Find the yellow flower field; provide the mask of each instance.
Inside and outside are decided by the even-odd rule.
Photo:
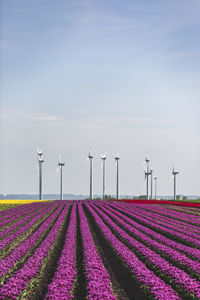
[[[0,200],[0,211],[4,210],[17,206],[25,204],[28,204],[34,202],[46,202],[51,200],[30,200],[14,199],[6,199],[4,200]]]
[[[4,200],[0,200],[0,204],[18,204],[18,205],[22,204],[26,204],[34,202],[46,202],[50,200],[30,200],[14,199],[6,199]]]

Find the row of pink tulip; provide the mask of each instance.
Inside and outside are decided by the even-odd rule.
[[[50,207],[52,207],[52,204],[49,205],[45,207],[43,206],[39,206],[36,211],[35,209],[29,212],[29,214],[27,214],[21,218],[17,219],[19,220],[17,221],[8,227],[5,228],[0,231],[0,239],[1,239],[10,233],[15,230],[15,231],[26,223],[31,219],[37,215],[45,210],[46,210]]]
[[[157,299],[180,299],[178,294],[171,286],[167,284],[157,276],[155,275],[153,271],[149,270],[141,260],[122,242],[114,235],[108,226],[104,223],[102,219],[95,211],[90,205],[86,205],[88,209],[93,216],[97,224],[102,232],[104,236],[109,242],[112,246],[114,251],[122,258],[133,275],[141,284],[141,287],[148,289],[152,295]]]
[[[188,213],[177,211],[164,207],[159,206],[153,207],[149,205],[143,204],[139,206],[137,204],[136,206],[140,208],[145,208],[143,209],[147,210],[159,213],[159,214],[164,215],[170,216],[179,220],[187,221],[195,224],[200,225],[200,221],[198,216],[194,214],[192,215]]]
[[[160,217],[159,219],[155,217],[158,216],[154,213],[149,213],[145,211],[141,211],[140,209],[134,209],[134,212],[138,214],[139,215],[144,214],[146,219],[150,221],[154,221],[155,224],[162,225],[164,224],[166,228],[168,228],[174,230],[176,229],[176,231],[184,234],[185,235],[192,237],[198,241],[199,241],[199,239],[200,227],[198,228],[197,226],[198,233],[193,232],[192,233],[192,229],[189,224],[188,224],[187,228],[181,228],[179,225],[178,221],[175,219],[173,219],[171,224],[167,222],[166,218],[164,218]]]
[[[153,217],[155,221],[164,221],[166,225],[166,226],[171,225],[177,224],[176,225],[176,226],[178,229],[181,228],[187,231],[191,232],[195,232],[199,234],[200,234],[200,227],[187,222],[182,221],[172,218],[174,217],[169,217],[162,215],[156,213],[156,208],[154,208],[155,210],[150,212],[150,211],[145,210],[141,208],[134,207],[133,211],[138,212],[144,214],[145,212],[145,216],[152,217]]]
[[[43,223],[37,228],[37,230],[21,243],[7,256],[1,260],[0,261],[1,268],[0,269],[0,277],[2,282],[2,277],[6,277],[6,274],[10,273],[15,265],[19,262],[27,255],[28,255],[31,250],[35,245],[42,237],[45,232],[52,224],[52,223],[56,217],[60,212],[62,208],[60,205],[55,211],[55,207],[58,205],[54,203],[54,208],[49,208],[46,212],[47,216]]]
[[[112,292],[111,287],[110,277],[107,270],[106,270],[98,253],[91,234],[88,224],[88,222],[82,208],[82,204],[78,204],[78,208],[80,220],[80,226],[82,238],[83,247],[84,255],[84,263],[86,275],[87,283],[87,297],[89,300],[96,299],[116,299]]]
[[[56,271],[52,280],[48,287],[48,291],[45,297],[46,300],[64,300],[73,298],[71,291],[72,290],[74,281],[76,277],[75,259],[76,251],[76,204],[73,204],[69,223],[66,235],[64,247],[61,254]]]
[[[200,275],[200,262],[191,259],[187,257],[187,256],[176,250],[175,250],[168,245],[162,245],[164,244],[158,242],[151,238],[152,234],[152,229],[148,229],[144,232],[146,233],[145,235],[142,231],[142,227],[144,226],[141,226],[128,217],[122,213],[121,213],[110,207],[109,208],[105,206],[102,209],[102,205],[101,207],[102,211],[106,213],[109,217],[110,216],[116,221],[132,235],[133,235],[141,240],[141,242],[145,242],[148,246],[152,246],[155,250],[157,250],[162,254],[167,254],[172,260],[190,268],[195,272]],[[137,227],[139,229],[136,229],[136,225]],[[98,207],[100,207],[99,204]]]
[[[17,206],[1,211],[0,212],[0,221],[5,215],[5,217],[9,217],[12,214],[16,214],[21,211],[25,209],[30,207],[37,206],[37,203],[31,203],[27,204],[24,204]]]
[[[155,225],[153,221],[151,222],[146,220],[145,215],[144,213],[139,216],[136,217],[136,216],[133,211],[128,209],[129,208],[121,208],[117,205],[115,206],[111,206],[118,209],[122,212],[129,215],[130,218],[134,218],[134,226],[140,230],[144,231],[155,239],[164,244],[168,245],[173,248],[177,250],[195,258],[198,259],[200,258],[200,250],[193,247],[191,247],[184,245],[179,242],[178,242],[166,237],[164,233],[165,233],[165,229],[161,230],[156,226]],[[160,233],[154,230],[154,228],[159,229]],[[142,226],[140,223],[141,221],[143,224]],[[153,228],[153,230],[148,229]],[[139,222],[136,221],[138,220]]]
[[[150,248],[139,242],[120,227],[114,222],[112,220],[109,216],[110,215],[119,221],[121,219],[117,217],[111,212],[109,214],[104,212],[98,208],[95,209],[97,210],[102,219],[103,219],[108,223],[110,228],[111,228],[125,241],[130,245],[131,245],[133,249],[144,257],[146,261],[149,261],[152,265],[152,269],[155,269],[155,267],[169,278],[170,276],[170,281],[174,281],[177,286],[178,290],[182,288],[184,293],[184,291],[193,292],[196,297],[200,297],[200,283],[195,279],[190,277],[187,273],[180,269],[172,265],[158,254],[150,249]],[[126,222],[122,221],[120,222],[124,228],[129,228]]]
[[[47,210],[43,208],[41,211],[40,211],[32,218],[22,227],[21,227],[16,231],[14,231],[11,235],[7,236],[2,240],[0,242],[0,250],[4,249],[6,246],[11,245],[12,242],[16,240],[19,236],[23,235],[34,225],[45,215]]]
[[[41,267],[43,260],[47,257],[50,250],[56,240],[59,231],[64,222],[68,206],[66,205],[59,216],[52,228],[46,237],[35,251],[31,257],[26,261],[22,268],[15,272],[11,278],[9,278],[5,284],[3,284],[0,290],[0,299],[4,299],[5,297],[9,297],[13,299],[20,296],[20,295],[26,288],[29,282],[30,281],[37,277],[39,271]],[[63,207],[61,204],[61,210]]]
[[[0,216],[0,222],[2,223],[4,221],[9,221],[11,219],[17,219],[26,213],[29,213],[29,211],[36,210],[40,207],[44,206],[50,204],[48,203],[41,203],[30,203],[29,205],[27,204],[26,206],[22,205],[18,207],[16,207],[16,212],[14,209],[13,211],[2,216]],[[3,211],[6,212],[6,210]]]
[[[149,220],[148,217],[145,216],[145,213],[138,213],[133,210],[128,208],[128,212],[129,210],[132,214],[132,217],[136,218],[137,220],[141,220],[141,215],[146,217],[144,218],[143,216],[142,218],[145,223],[149,225],[149,224],[153,222],[154,229],[155,228],[161,230],[166,233],[170,234],[170,235],[182,240],[183,242],[185,241],[191,244],[196,246],[200,246],[200,240],[192,237],[188,236],[185,234],[181,232],[177,232],[176,227],[175,225],[173,229],[166,228],[165,224],[160,225],[155,223],[154,219],[153,218]],[[121,208],[119,205],[118,207],[121,209]]]
[[[38,205],[33,207],[23,209],[25,210],[19,211],[18,210],[17,214],[14,214],[14,213],[9,216],[6,217],[8,218],[2,219],[4,218],[0,219],[0,230],[4,228],[5,226],[9,226],[13,223],[17,221],[23,217],[24,216],[28,215],[30,211],[33,212],[31,211],[37,210]],[[42,206],[41,204],[40,206]]]

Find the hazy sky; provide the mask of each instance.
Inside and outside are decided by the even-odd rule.
[[[64,170],[64,193],[89,193],[89,165],[84,163],[90,143],[93,147],[94,161],[94,193],[102,193],[102,180],[100,155],[103,151],[108,153],[107,166],[107,193],[115,193],[115,164],[111,154],[120,151],[120,189],[122,194],[144,194],[144,172],[141,165],[147,153],[158,178],[158,194],[172,195],[173,185],[168,185],[173,162],[180,174],[178,178],[178,194],[200,194],[200,181],[199,177],[200,163],[200,29],[200,0],[61,0],[57,1],[53,0],[1,0],[1,102],[0,110],[1,120],[0,193],[38,193],[38,177],[36,147],[44,148],[44,193],[57,193],[59,189],[59,177],[54,177],[58,158],[58,150],[62,150],[63,159],[66,163]]]

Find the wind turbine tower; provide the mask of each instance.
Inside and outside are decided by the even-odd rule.
[[[87,160],[91,161],[90,162],[90,199],[93,199],[93,157],[91,153],[91,145],[89,148],[89,154]]]
[[[178,173],[180,172],[174,171],[174,167],[173,165],[172,176],[174,176],[174,200],[176,200],[176,175],[180,174]]]
[[[146,165],[145,172],[146,188],[146,197],[148,201],[149,199],[149,179],[148,181],[150,174],[151,176],[151,173],[149,165],[150,160],[146,157],[145,161]]]
[[[120,195],[119,197],[119,162],[120,156],[119,158],[120,153],[115,154],[117,155],[113,155],[114,159],[115,159],[117,171],[116,184],[116,199],[119,199]]]
[[[44,162],[43,157],[43,151],[38,148],[37,151],[38,156],[39,170],[39,200],[42,200],[42,163]]]
[[[61,160],[61,155],[59,155],[58,167],[56,171],[57,174],[57,172],[60,168],[60,200],[63,200],[63,190],[62,186],[63,178],[63,174],[62,169],[64,165],[65,167],[65,163],[62,163]]]
[[[151,183],[151,200],[153,197],[153,171],[154,170],[150,169]]]
[[[105,169],[106,155],[105,154],[101,154],[101,157],[103,165],[103,190],[102,199],[105,199]]]
[[[155,188],[155,201],[157,198],[157,175],[154,176]]]

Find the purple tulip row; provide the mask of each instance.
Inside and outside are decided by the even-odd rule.
[[[192,232],[191,229],[192,229],[188,223],[188,227],[182,228],[178,226],[180,224],[176,221],[178,220],[174,220],[170,219],[173,223],[171,224],[167,222],[169,220],[166,218],[162,218],[162,216],[159,220],[156,218],[156,214],[151,213],[147,213],[143,211],[136,209],[134,209],[134,212],[137,214],[141,215],[142,214],[140,213],[145,214],[145,218],[150,221],[155,221],[153,222],[159,225],[163,225],[164,223],[165,227],[166,227],[170,229],[175,230],[179,232],[184,234],[185,235],[190,236],[198,240],[199,241],[200,236],[196,233]],[[200,233],[200,228],[197,227],[198,232]],[[188,228],[189,230],[189,231],[187,230]]]
[[[46,300],[61,300],[74,299],[71,292],[76,275],[75,263],[76,247],[76,204],[73,204],[69,223],[66,236],[65,241],[64,247],[62,251],[61,256],[58,262],[58,266],[54,276],[51,282],[48,287],[48,291],[45,297]]]
[[[0,212],[0,221],[3,216],[8,216],[13,213],[15,213],[16,215],[17,212],[27,208],[31,206],[35,206],[40,203],[31,203],[27,204],[23,204],[16,207],[12,207],[12,208],[1,211]]]
[[[186,234],[179,232],[178,233],[175,226],[174,229],[170,229],[166,228],[165,224],[161,225],[156,224],[154,220],[155,219],[153,219],[149,221],[148,218],[144,217],[146,218],[143,218],[143,222],[147,223],[145,224],[150,224],[152,221],[153,223],[154,228],[162,230],[162,231],[170,234],[173,235],[173,236],[188,242],[197,246],[200,246],[200,240],[189,236],[186,236]],[[128,209],[129,212],[131,212],[133,217],[139,219],[137,220],[141,220],[141,214],[143,215],[146,213],[141,213],[140,214],[136,213],[132,210]],[[117,206],[121,209],[123,207]]]
[[[4,220],[1,221],[3,222],[0,222],[0,230],[2,230],[13,224],[19,220],[23,217],[30,214],[31,213],[38,210],[40,208],[46,207],[46,204],[45,206],[40,204],[40,205],[24,209],[24,210],[15,215],[12,214],[9,218],[8,220],[8,218]]]
[[[172,289],[170,285],[167,284],[162,280],[158,277],[141,262],[134,253],[117,238],[105,224],[96,212],[92,209],[91,205],[86,204],[88,209],[94,217],[97,224],[100,228],[105,237],[110,243],[112,246],[114,251],[123,259],[133,275],[136,277],[139,282],[141,282],[141,286],[149,289],[152,295],[157,299],[180,299],[176,291]]]
[[[12,299],[16,299],[26,288],[28,282],[37,277],[39,271],[41,267],[43,260],[47,257],[50,250],[56,240],[59,231],[65,219],[66,213],[68,209],[68,205],[67,204],[61,213],[50,231],[47,236],[29,259],[25,263],[22,268],[15,272],[11,278],[4,284],[2,286],[0,290],[0,299],[4,299],[5,297],[9,297]]]
[[[45,205],[43,204],[45,203],[31,203],[29,204],[24,207],[20,207],[12,212],[6,214],[2,216],[0,216],[0,222],[2,223],[4,221],[9,221],[11,219],[16,219],[20,217],[26,213],[30,213],[28,212],[31,211],[35,209],[35,210],[40,207]]]
[[[38,208],[39,209],[35,211],[35,210],[31,212],[29,212],[29,214],[19,219],[19,220],[8,227],[4,229],[1,231],[0,232],[0,239],[1,239],[7,235],[8,234],[15,230],[15,231],[24,224],[30,219],[34,217],[36,215],[37,215],[44,210],[46,210],[49,208],[47,207],[52,207],[52,204],[49,205],[44,207],[42,206]]]
[[[28,253],[35,245],[41,238],[43,234],[49,227],[52,223],[63,207],[64,206],[59,206],[53,213],[51,208],[50,208],[45,212],[50,215],[46,217],[45,221],[37,228],[37,230],[21,243],[6,257],[1,260],[0,263],[1,266],[0,271],[0,278],[4,277],[9,271],[11,269],[15,266],[16,263],[20,261],[23,257],[27,255]],[[55,208],[56,206],[58,204],[55,204]]]
[[[192,269],[192,270],[200,275],[200,262],[192,260],[183,254],[175,250],[168,245],[168,246],[162,244],[149,237],[150,236],[151,236],[152,229],[147,229],[145,234],[140,231],[136,229],[135,222],[121,213],[109,207],[109,209],[107,208],[102,208],[103,212],[107,213],[108,215],[112,217],[125,228],[125,229],[129,231],[142,241],[156,249],[160,252],[166,254],[170,257],[175,261],[179,263]],[[142,226],[137,226],[137,227],[142,229]],[[99,204],[98,207],[100,207]]]
[[[168,238],[163,235],[156,232],[157,231],[151,230],[148,228],[148,224],[149,225],[156,228],[154,222],[150,222],[146,220],[146,218],[141,216],[140,218],[138,215],[137,219],[142,222],[145,223],[145,226],[140,224],[137,222],[132,220],[134,225],[138,229],[143,231],[150,235],[155,239],[164,244],[166,244],[173,248],[185,253],[198,259],[200,258],[200,250],[192,247],[186,246],[178,242],[172,240]],[[131,217],[129,218],[134,217],[135,219],[135,215],[126,208],[121,208],[120,211],[127,214]],[[119,207],[114,205],[111,206],[119,209]]]
[[[200,234],[200,227],[198,226],[192,225],[192,224],[181,221],[179,221],[179,220],[164,216],[164,215],[157,214],[155,210],[155,212],[151,212],[145,211],[145,216],[152,217],[155,219],[153,220],[164,221],[165,221],[166,226],[170,225],[171,224],[176,224],[176,228],[178,227],[185,229],[183,230],[188,230],[190,232],[195,232]],[[144,210],[138,209],[139,208],[134,208],[134,211],[136,212],[143,213],[144,215]]]
[[[78,208],[80,219],[80,226],[82,238],[83,247],[84,255],[84,263],[86,275],[87,283],[87,299],[91,300],[94,299],[112,299],[112,300],[116,299],[111,289],[110,283],[110,277],[107,271],[104,266],[102,261],[98,253],[91,234],[86,217],[84,213],[82,208],[82,204],[78,204]]]
[[[30,230],[32,226],[36,224],[46,213],[46,208],[44,209],[38,213],[37,213],[35,217],[34,217],[29,221],[22,227],[21,227],[16,231],[15,231],[10,235],[6,237],[2,240],[0,242],[0,250],[4,249],[6,246],[11,245],[11,243],[19,237],[24,234],[29,230]]]
[[[114,222],[110,219],[108,215],[103,212],[98,208],[96,208],[102,219],[103,218],[108,223],[111,228],[113,228],[116,233],[120,235],[120,237],[127,241],[129,245],[130,245],[148,261],[151,263],[154,268],[156,267],[157,269],[162,271],[162,273],[166,275],[171,277],[177,285],[191,293],[192,291],[196,297],[200,297],[200,282],[199,282],[195,279],[191,278],[187,273],[172,265],[158,254],[155,252],[149,249],[149,248],[132,237],[126,232],[122,229]],[[126,228],[128,227],[126,223],[127,222],[122,222],[124,227]],[[110,215],[114,216],[114,214],[110,213]]]
[[[200,225],[200,221],[199,216],[195,215],[193,215],[186,213],[176,211],[163,207],[158,206],[152,207],[149,205],[143,204],[139,206],[137,204],[136,207],[145,209],[147,210],[156,212],[162,215],[165,215],[170,216],[179,220],[182,220],[188,222],[194,223],[198,225]]]

